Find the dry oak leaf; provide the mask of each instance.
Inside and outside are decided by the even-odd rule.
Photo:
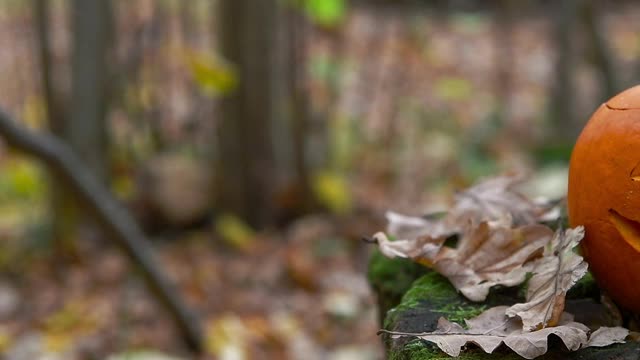
[[[507,315],[512,317],[516,316],[521,317],[525,330],[531,330],[548,326],[554,326],[559,320],[564,309],[565,297],[568,290],[581,278],[586,274],[588,266],[581,256],[573,251],[584,236],[584,227],[576,227],[578,228],[556,231],[551,241],[545,248],[544,256],[536,261],[533,270],[533,275],[529,281],[525,303],[515,304],[506,311]]]
[[[533,270],[533,264],[530,260],[540,255],[544,246],[548,244],[554,232],[546,226],[537,224],[528,225],[512,228],[510,218],[500,220],[481,223],[477,226],[468,226],[455,248],[442,247],[434,262],[434,269],[449,279],[453,286],[469,299],[473,301],[485,301],[491,287],[496,285],[515,286],[522,283],[526,278],[527,273]]]
[[[553,205],[547,201],[535,202],[518,192],[515,187],[524,181],[524,176],[511,174],[486,179],[463,191],[456,194],[454,198],[454,205],[449,214],[459,222],[470,219],[476,222],[497,220],[507,216],[511,217],[515,225],[535,224],[542,219],[548,220],[550,212],[553,213]]]
[[[375,234],[373,238],[378,244],[381,252],[386,256],[391,258],[398,257],[407,258],[431,267],[435,258],[438,254],[447,237],[463,232],[471,224],[479,224],[485,221],[497,221],[504,222],[504,219],[515,219],[515,224],[534,224],[542,216],[549,211],[549,206],[535,203],[513,189],[522,180],[522,176],[506,175],[485,180],[457,194],[452,208],[445,216],[438,218],[408,216],[389,211],[386,215],[388,223],[387,233],[398,240],[390,241],[387,236],[381,233]]]
[[[507,175],[485,180],[455,195],[455,202],[449,212],[443,217],[426,216],[426,217],[409,216],[389,211],[386,216],[388,222],[387,233],[397,240],[392,242],[378,234],[373,237],[378,243],[383,254],[390,257],[404,257],[428,264],[434,260],[428,257],[436,254],[446,238],[452,235],[461,233],[470,226],[477,226],[484,221],[502,221],[506,218],[511,218],[516,225],[531,225],[549,214],[550,206],[535,203],[513,189],[516,184],[522,180],[521,176]]]
[[[439,217],[433,214],[422,217],[404,215],[390,211],[386,213],[388,224],[387,232],[394,237],[402,239],[411,239],[427,235],[433,237],[449,236],[462,231],[463,227],[470,221],[475,224],[485,221],[491,221],[511,217],[516,225],[533,224],[543,219],[547,222],[550,213],[555,213],[551,204],[545,201],[534,202],[515,190],[514,187],[523,180],[523,176],[505,175],[484,180],[469,188],[457,193],[454,197],[454,203],[445,216]]]
[[[373,240],[377,243],[381,252],[386,256],[390,258],[400,257],[403,258],[408,258],[414,261],[430,267],[434,264],[432,262],[448,236],[455,234],[458,230],[450,228],[443,220],[439,219],[432,220],[421,217],[408,216],[389,211],[386,215],[389,224],[387,231],[389,234],[398,240],[392,241],[382,232],[377,233],[373,236]]]
[[[423,236],[411,239],[403,239],[392,241],[383,233],[379,232],[374,235],[373,239],[378,245],[379,249],[384,256],[391,258],[399,257],[402,258],[408,258],[415,262],[422,264],[429,267],[433,267],[433,261],[439,252],[446,238],[444,237],[433,238],[428,236]]]
[[[434,238],[441,237],[446,237],[458,232],[458,227],[447,223],[446,217],[442,218],[408,216],[391,211],[387,211],[386,216],[388,224],[386,232],[398,239],[415,239],[426,235]]]
[[[628,330],[623,328],[601,328],[588,336],[589,329],[585,325],[575,322],[570,314],[564,313],[559,326],[550,327],[531,332],[524,331],[520,320],[516,318],[509,318],[505,313],[507,306],[492,307],[475,318],[466,321],[468,329],[440,317],[436,331],[429,333],[407,333],[382,330],[379,332],[390,334],[392,338],[407,336],[416,337],[434,343],[444,352],[453,357],[459,356],[464,346],[468,343],[473,343],[487,353],[491,353],[502,344],[504,344],[522,357],[529,359],[545,354],[548,349],[548,336],[554,334],[559,337],[569,350],[574,351],[584,347],[593,346],[603,346],[623,342],[628,334]]]

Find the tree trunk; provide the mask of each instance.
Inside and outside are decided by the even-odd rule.
[[[289,165],[293,181],[299,189],[301,211],[306,211],[316,206],[310,183],[310,158],[307,145],[310,135],[311,109],[307,73],[308,56],[307,41],[310,25],[305,16],[295,9],[291,8],[283,12],[282,17],[285,26],[283,27],[287,49],[286,56],[283,60],[280,67],[282,71],[288,73],[288,83],[285,95],[288,99],[289,107],[282,118],[289,119],[288,124],[290,128],[291,139],[290,150],[293,156]],[[316,161],[316,166],[321,164]]]
[[[46,109],[49,130],[56,136],[64,139],[66,111],[64,91],[55,80],[54,75],[57,71],[53,60],[50,36],[51,29],[50,24],[51,0],[35,0],[34,7],[36,23],[36,29],[41,76],[41,83]],[[66,258],[75,254],[75,247],[72,239],[76,223],[73,211],[72,193],[68,190],[65,183],[51,174],[50,184],[51,228],[51,235],[58,258]]]
[[[218,132],[217,203],[222,210],[240,217],[253,226],[260,227],[271,223],[274,219],[275,206],[274,201],[275,187],[277,186],[274,144],[272,136],[278,108],[281,104],[282,84],[276,76],[276,66],[280,40],[278,14],[279,1],[275,0],[253,1],[249,0],[221,0],[218,7],[219,38],[221,53],[229,61],[234,64],[239,83],[235,91],[221,100]]]
[[[556,132],[555,137],[562,142],[573,142],[580,128],[576,123],[573,98],[574,98],[573,69],[575,62],[572,43],[572,33],[576,20],[577,0],[567,0],[565,1],[557,1],[554,5],[554,30],[551,34],[555,45],[556,58],[555,69],[555,82],[551,91],[550,107],[549,112],[551,120]]]
[[[108,90],[107,86],[109,75],[107,67],[109,42],[112,22],[110,0],[74,0],[72,4],[72,24],[73,36],[71,86],[71,98],[65,98],[63,90],[55,81],[56,71],[51,53],[50,32],[50,7],[53,2],[46,0],[35,0],[34,4],[41,72],[41,79],[47,112],[49,128],[53,134],[63,139],[81,156],[98,179],[106,184],[108,180],[107,143],[105,116],[107,109]],[[68,189],[68,184],[59,179],[53,179],[51,189],[52,223],[52,235],[58,255],[66,257],[75,255],[75,248],[73,241],[78,223],[74,193]]]
[[[72,85],[72,105],[69,118],[65,125],[65,138],[71,146],[84,160],[99,180],[105,183],[108,181],[107,139],[107,133],[105,119],[107,109],[108,89],[107,85],[108,73],[107,64],[111,25],[111,9],[109,0],[73,0],[72,16],[73,26]]]
[[[500,0],[495,3],[494,37],[496,71],[495,84],[494,92],[496,96],[496,104],[495,113],[497,120],[501,122],[505,120],[509,117],[508,113],[513,90],[511,74],[513,70],[514,64],[513,33],[513,10],[514,3],[508,0]]]
[[[587,39],[591,53],[593,62],[600,74],[602,87],[601,100],[603,102],[617,94],[620,89],[616,77],[613,56],[607,43],[605,34],[601,24],[599,13],[593,0],[582,0],[581,7],[581,19],[586,31]]]
[[[39,56],[41,76],[41,83],[47,115],[49,129],[56,135],[61,135],[63,131],[64,110],[61,97],[55,94],[60,94],[60,89],[56,86],[53,75],[55,72],[52,55],[50,36],[50,0],[35,0],[34,6],[38,47],[37,49]]]

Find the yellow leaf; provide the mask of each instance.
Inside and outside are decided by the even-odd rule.
[[[238,82],[238,78],[234,67],[229,63],[219,57],[207,54],[194,52],[187,52],[186,61],[188,67],[195,81],[203,92],[212,97],[221,95],[225,95],[230,93],[237,88]]]
[[[90,309],[90,306],[80,301],[70,301],[62,309],[52,314],[44,320],[44,327],[45,345],[48,350],[54,352],[63,352],[67,349],[80,337],[95,331],[98,325],[97,319]]]
[[[217,232],[228,245],[241,250],[248,250],[251,246],[256,236],[255,231],[247,224],[239,218],[235,216],[227,214],[219,216],[215,224],[215,228]]]
[[[437,95],[444,100],[454,101],[455,100],[463,100],[468,99],[471,95],[473,91],[472,84],[467,80],[463,78],[455,77],[444,77],[437,80],[434,86],[434,90]]]
[[[13,339],[12,337],[6,329],[2,328],[0,328],[0,353],[5,353],[12,344],[13,343]]]
[[[211,354],[222,360],[231,359],[247,359],[247,341],[248,333],[247,329],[240,318],[232,314],[227,314],[220,318],[210,322],[206,328],[205,343],[206,351]]]
[[[45,190],[42,174],[37,163],[20,158],[12,158],[4,167],[0,179],[0,194],[9,197],[14,196],[20,199],[33,199],[43,195]]]
[[[320,202],[333,212],[339,214],[344,214],[350,211],[352,206],[352,200],[348,182],[342,174],[331,171],[323,171],[313,175],[312,182],[313,191]]]

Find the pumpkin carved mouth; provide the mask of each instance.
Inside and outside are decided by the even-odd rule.
[[[632,181],[640,181],[640,161],[639,161],[630,172],[630,177]]]
[[[635,221],[628,218],[622,215],[613,209],[609,209],[609,220],[614,226],[626,243],[627,243],[638,252],[640,253],[640,222]]]

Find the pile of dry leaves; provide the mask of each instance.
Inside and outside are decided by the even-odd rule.
[[[463,346],[470,341],[489,354],[503,343],[521,356],[531,359],[547,352],[547,336],[553,333],[561,338],[568,349],[573,351],[587,346],[603,346],[624,341],[629,330],[619,327],[603,327],[591,333],[587,326],[573,321],[572,315],[564,312],[565,295],[572,286],[587,273],[587,263],[573,250],[584,236],[583,227],[554,231],[543,223],[557,220],[561,211],[549,201],[533,201],[513,189],[522,178],[517,176],[502,176],[484,181],[456,195],[453,206],[447,214],[438,218],[433,216],[413,217],[388,212],[388,235],[379,232],[373,236],[382,253],[388,257],[408,258],[432,268],[448,278],[455,288],[472,301],[484,301],[494,285],[515,286],[523,283],[529,277],[525,303],[490,308],[476,318],[466,320],[467,329],[441,318],[437,330],[431,333],[402,333],[383,330],[394,337],[413,336],[435,343],[441,350],[452,356],[458,356]],[[455,235],[458,239],[455,247],[446,246],[445,241]]]

